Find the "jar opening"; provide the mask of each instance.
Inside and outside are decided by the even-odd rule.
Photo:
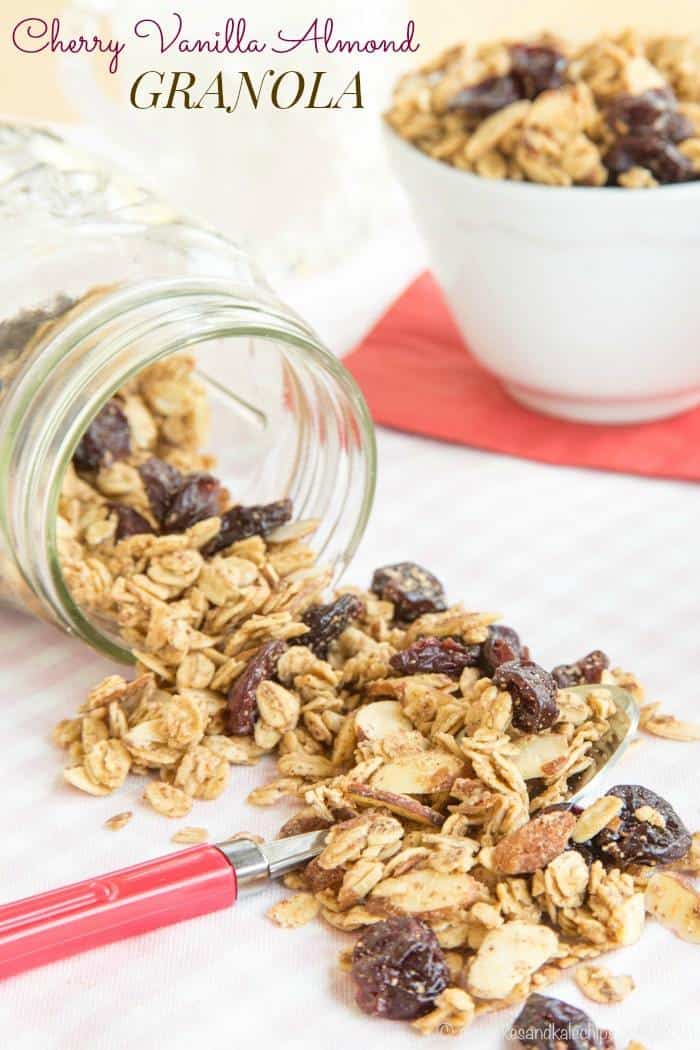
[[[289,497],[294,503],[294,519],[318,518],[320,524],[312,545],[321,563],[331,566],[336,580],[354,553],[367,523],[375,485],[375,450],[371,424],[362,396],[343,366],[319,345],[313,333],[292,315],[265,303],[254,304],[208,282],[185,280],[110,291],[89,312],[91,317],[78,316],[55,334],[42,353],[43,373],[38,386],[34,375],[31,415],[36,425],[27,427],[23,450],[17,450],[15,470],[24,471],[22,513],[14,524],[24,553],[45,549],[45,557],[19,560],[33,564],[27,581],[61,625],[118,661],[132,659],[120,634],[99,616],[82,608],[66,579],[60,553],[67,497],[61,486],[84,430],[108,401],[131,390],[144,370],[182,353],[195,357],[196,379],[211,417],[210,431],[202,450],[213,455],[210,470],[228,490],[233,504],[266,504]],[[204,430],[203,422],[177,410],[177,384],[163,384],[149,407],[166,421],[164,432],[174,451]],[[119,497],[118,477],[104,494],[108,502]],[[153,453],[146,438],[137,460]],[[95,550],[99,551],[100,531],[97,527]]]

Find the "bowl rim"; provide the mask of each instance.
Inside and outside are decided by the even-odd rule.
[[[404,138],[382,117],[383,133],[392,147],[402,150],[406,156],[414,155],[426,171],[443,172],[439,177],[453,180],[460,180],[487,193],[518,196],[531,199],[549,194],[551,202],[569,200],[573,198],[613,202],[630,201],[621,207],[637,207],[640,199],[645,200],[650,192],[653,201],[690,198],[700,193],[700,176],[696,181],[673,184],[667,184],[636,191],[617,186],[594,187],[577,185],[571,186],[554,186],[522,180],[490,179],[463,170],[431,156]]]

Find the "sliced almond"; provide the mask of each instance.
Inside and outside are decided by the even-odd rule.
[[[478,998],[492,1000],[503,999],[522,981],[534,972],[556,953],[558,946],[558,938],[552,930],[545,926],[515,920],[487,933],[469,969],[467,980],[468,991]]]
[[[445,818],[442,814],[422,804],[412,797],[381,790],[358,783],[351,783],[346,789],[345,793],[347,798],[361,806],[380,806],[405,818],[433,828],[440,828],[444,822]]]
[[[671,715],[658,714],[647,718],[643,727],[646,732],[661,738],[683,742],[700,741],[700,725],[680,720]]]
[[[700,895],[688,881],[676,875],[662,872],[653,875],[646,888],[645,899],[646,910],[680,938],[691,943],[700,944]]]
[[[514,742],[517,751],[512,760],[525,780],[533,779],[543,776],[545,766],[568,755],[571,746],[562,735],[553,733],[544,733],[525,736]]]
[[[401,704],[395,700],[385,700],[371,703],[359,708],[356,714],[355,723],[358,739],[363,740],[378,740],[397,733],[412,730],[413,726],[403,712]]]
[[[464,769],[464,761],[456,756],[442,751],[430,750],[423,752],[400,756],[393,760],[384,764],[374,775],[371,780],[371,787],[399,794],[428,794],[448,790],[454,781]]]
[[[302,892],[279,902],[267,910],[267,916],[277,925],[284,928],[297,928],[310,922],[318,913],[320,906],[312,894]]]
[[[623,805],[622,799],[614,795],[605,795],[596,800],[582,812],[577,821],[571,836],[573,842],[580,843],[588,841],[602,830],[621,812]]]
[[[494,848],[492,856],[493,862],[498,871],[511,875],[531,873],[544,866],[561,854],[576,823],[576,818],[570,811],[564,810],[540,815],[504,838]]]
[[[616,943],[625,946],[636,943],[642,935],[645,919],[645,906],[644,895],[640,892],[627,897],[614,911],[610,921],[610,927]]]
[[[375,909],[388,914],[396,913],[435,917],[454,910],[467,908],[477,901],[486,898],[486,888],[469,874],[461,873],[445,874],[425,869],[418,869],[394,878],[385,879],[372,890],[370,897]]]

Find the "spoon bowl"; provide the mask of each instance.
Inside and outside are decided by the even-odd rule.
[[[574,790],[567,800],[569,805],[573,805],[590,792],[593,781],[600,777],[614,766],[626,751],[638,728],[640,712],[638,704],[631,694],[618,686],[602,684],[570,687],[566,692],[575,692],[585,695],[592,690],[604,690],[609,693],[615,705],[615,711],[610,718],[610,729],[601,739],[595,742],[587,756],[594,758],[591,765],[570,780],[570,787]]]

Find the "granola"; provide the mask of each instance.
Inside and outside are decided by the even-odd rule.
[[[635,981],[629,975],[616,975],[606,968],[601,966],[590,964],[584,964],[575,970],[575,981],[581,991],[591,1000],[605,1004],[617,1003],[623,1001],[635,988]]]
[[[363,1008],[411,1020],[419,1032],[459,1033],[480,1014],[520,1002],[574,966],[599,995],[618,994],[589,961],[641,936],[647,910],[687,937],[693,906],[686,883],[654,870],[662,864],[687,873],[698,871],[698,847],[666,800],[635,786],[622,786],[575,814],[565,803],[608,733],[614,706],[605,685],[619,685],[643,700],[643,690],[633,675],[614,668],[600,651],[551,673],[533,662],[515,632],[492,615],[449,603],[440,582],[424,568],[404,562],[376,570],[370,589],[344,588],[327,601],[328,575],[310,546],[317,522],[293,521],[289,500],[256,508],[239,507],[212,474],[213,459],[200,451],[206,434],[206,403],[187,356],[161,362],[128,383],[64,480],[59,533],[63,572],[76,600],[131,647],[137,659],[135,676],[109,675],[91,689],[75,716],[59,722],[53,740],[68,753],[65,781],[87,794],[104,797],[122,788],[128,776],[146,778],[143,802],[173,820],[226,791],[232,768],[275,756],[277,775],[251,792],[249,802],[264,807],[289,799],[299,807],[279,835],[329,829],[322,853],[283,881],[294,894],[267,912],[280,927],[297,927],[318,915],[331,927],[358,935]],[[381,986],[391,931],[399,932],[417,966],[407,969],[398,954],[389,968],[400,984]],[[171,837],[179,844],[206,841],[205,829],[185,826]],[[580,97],[566,117],[578,127]],[[544,97],[531,105],[541,113],[552,104]],[[433,983],[414,979],[426,969]],[[121,827],[125,813],[107,822]]]
[[[400,136],[434,159],[485,178],[529,181],[551,186],[621,186],[632,190],[700,179],[700,43],[691,37],[646,37],[632,30],[613,36],[603,36],[579,46],[546,34],[526,43],[504,40],[478,45],[463,44],[451,47],[431,62],[399,79],[386,120]]]
[[[104,826],[106,829],[114,831],[121,830],[131,819],[133,815],[132,811],[124,811],[109,818],[105,821]]]

